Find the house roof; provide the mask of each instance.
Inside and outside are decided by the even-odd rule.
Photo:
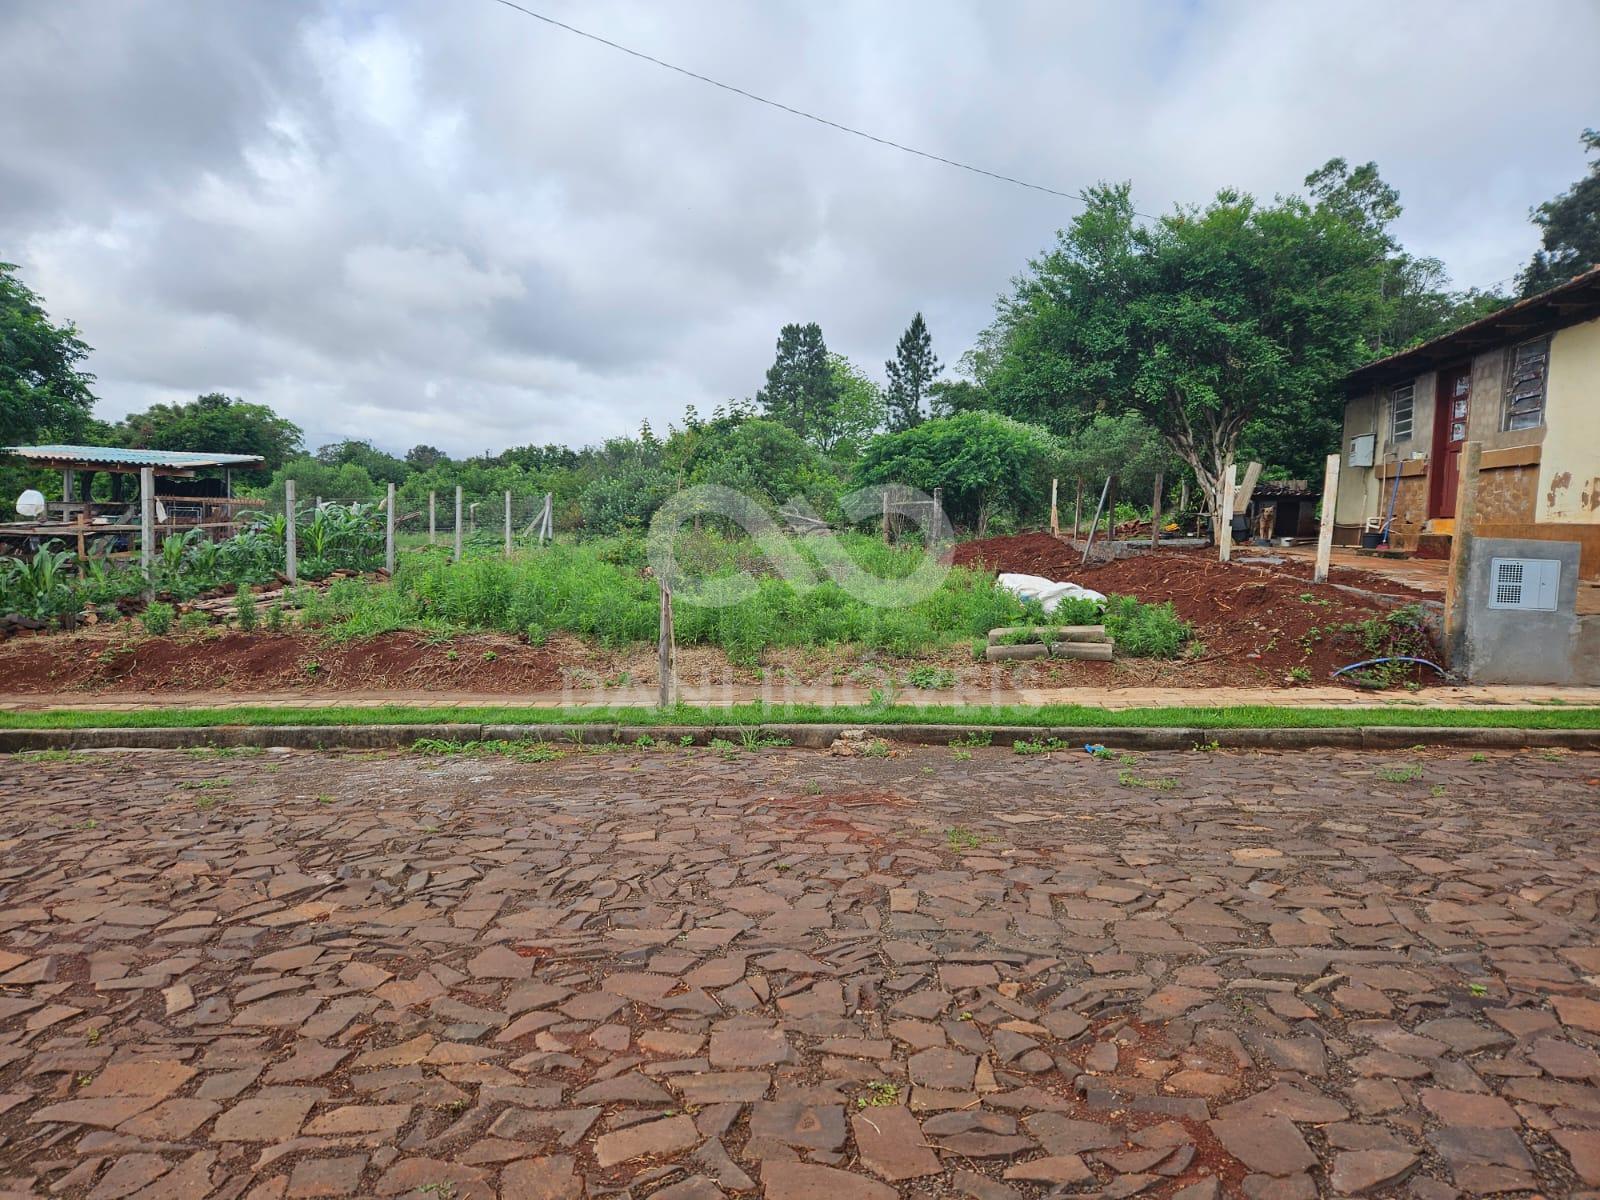
[[[1600,316],[1600,267],[1595,267],[1554,288],[1519,301],[1493,313],[1419,345],[1366,364],[1344,377],[1346,393],[1355,395],[1385,384],[1398,382],[1496,345],[1530,338]]]
[[[151,467],[162,473],[188,473],[204,468],[259,465],[265,461],[261,456],[205,452],[174,451],[59,444],[3,447],[3,453],[22,458],[38,465],[59,468],[113,468],[132,469]]]

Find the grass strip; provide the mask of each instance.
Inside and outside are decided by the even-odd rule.
[[[1600,729],[1600,708],[1561,707],[1452,709],[1415,707],[1319,708],[1288,706],[1162,707],[1118,709],[1072,705],[1010,706],[894,705],[885,707],[750,703],[727,707],[629,708],[414,707],[410,706],[294,708],[255,706],[149,709],[118,711],[56,710],[33,712],[0,712],[0,729],[179,728],[234,726],[314,726],[465,723],[551,725],[595,724],[729,726],[774,723],[944,725],[1057,727],[1338,728],[1369,726],[1541,729]]]

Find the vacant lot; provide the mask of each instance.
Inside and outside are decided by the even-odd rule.
[[[727,747],[517,755],[118,754],[0,761],[0,1196],[124,1197],[694,1197],[757,1193],[777,1200],[915,1197],[1169,1196],[1572,1192],[1600,1183],[1599,757],[1579,755],[1023,755],[983,747],[845,756]]]

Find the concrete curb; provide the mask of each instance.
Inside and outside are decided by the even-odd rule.
[[[1123,750],[1188,750],[1203,747],[1281,751],[1317,748],[1399,750],[1420,747],[1511,750],[1538,749],[1600,750],[1600,730],[1368,726],[1311,728],[1051,727],[923,725],[768,724],[756,727],[583,724],[567,725],[459,724],[293,726],[243,726],[82,729],[0,730],[0,754],[48,750],[173,749],[250,747],[286,749],[404,749],[423,738],[464,742],[482,740],[565,742],[588,745],[638,742],[642,736],[661,743],[706,745],[719,738],[740,746],[749,734],[783,740],[800,749],[825,749],[849,727],[896,744],[936,746],[987,735],[991,745],[1005,747],[1020,742],[1056,742],[1069,751],[1096,744]]]

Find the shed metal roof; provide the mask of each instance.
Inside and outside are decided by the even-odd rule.
[[[97,465],[190,471],[203,468],[262,464],[262,456],[205,452],[192,452],[60,444],[4,447],[4,452],[36,463]]]

